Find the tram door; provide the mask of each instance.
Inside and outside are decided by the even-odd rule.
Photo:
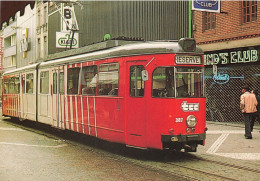
[[[143,69],[144,71],[144,66],[139,64],[141,63],[139,62],[128,62],[127,65],[127,79],[128,85],[126,85],[127,88],[126,93],[127,91],[126,99],[126,106],[127,104],[126,111],[127,116],[126,125],[127,137],[126,144],[129,146],[146,147],[146,116],[145,112],[146,108],[146,104],[144,91],[145,89],[144,82],[142,79],[142,75],[141,73]]]
[[[64,128],[64,85],[64,74],[63,72],[58,70],[54,70],[52,76],[52,116],[53,126],[56,127],[60,128]]]

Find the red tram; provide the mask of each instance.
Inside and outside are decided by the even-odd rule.
[[[26,119],[51,125],[60,129],[66,129],[92,136],[105,140],[143,149],[172,149],[179,150],[183,148],[187,151],[196,151],[198,144],[204,145],[206,134],[205,116],[206,102],[204,86],[204,74],[203,53],[201,49],[197,47],[194,39],[188,38],[183,38],[178,41],[155,41],[126,44],[122,41],[116,40],[110,40],[106,43],[124,44],[122,45],[99,50],[88,49],[72,50],[68,54],[28,66],[4,73],[3,78],[3,103],[2,112],[4,116],[16,117],[22,120]]]

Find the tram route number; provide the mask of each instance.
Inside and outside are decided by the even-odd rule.
[[[175,59],[175,63],[178,64],[202,64],[202,61],[200,60],[202,60],[200,56],[187,56],[181,55],[183,56],[177,55],[176,55]]]

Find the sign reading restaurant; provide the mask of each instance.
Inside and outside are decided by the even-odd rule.
[[[216,12],[220,13],[220,4],[221,0],[192,0],[192,10],[204,11],[215,12]]]
[[[246,47],[248,48],[235,49],[227,50],[212,52],[205,52],[204,57],[204,64],[206,65],[210,65],[227,64],[246,63],[250,63],[259,61],[260,51],[260,47]]]

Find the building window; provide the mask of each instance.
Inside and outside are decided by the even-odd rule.
[[[242,19],[243,23],[245,23],[255,21],[257,20],[257,0],[252,0],[250,1],[243,1],[242,4]]]
[[[4,47],[7,48],[12,47],[10,46],[15,46],[16,44],[16,34],[12,35],[4,39]]]
[[[207,30],[215,29],[216,27],[216,13],[207,12],[203,12],[203,24],[204,28],[203,26],[204,31]]]
[[[37,40],[37,59],[40,59],[41,57],[41,40],[39,37]]]

